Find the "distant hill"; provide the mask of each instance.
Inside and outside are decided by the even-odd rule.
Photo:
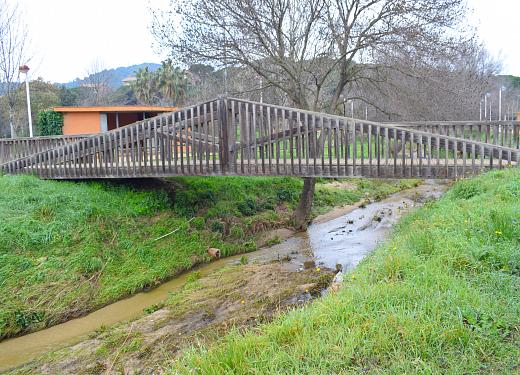
[[[111,88],[116,89],[122,86],[122,80],[130,76],[134,76],[136,71],[142,68],[148,67],[149,71],[155,71],[162,65],[155,63],[141,63],[143,64],[134,65],[126,67],[120,67],[112,69],[108,69],[96,74],[106,75],[108,82],[108,86]],[[77,78],[73,81],[65,83],[59,84],[65,86],[69,88],[77,87],[89,81],[89,77],[82,78]]]

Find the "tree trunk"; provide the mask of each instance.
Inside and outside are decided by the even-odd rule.
[[[311,211],[316,180],[315,178],[306,177],[302,179],[304,180],[304,185],[301,194],[299,203],[294,213],[293,219],[294,227],[298,230],[302,230],[306,229],[310,219],[310,215]]]
[[[11,106],[9,104],[8,109],[8,117],[9,121],[10,131],[11,138],[16,138],[16,136],[13,119],[13,110]]]

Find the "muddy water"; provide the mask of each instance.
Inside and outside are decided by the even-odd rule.
[[[422,205],[425,201],[439,198],[445,190],[445,185],[440,185],[433,181],[426,181],[424,184],[414,189],[398,193],[382,201],[369,204],[364,208],[359,208],[347,214],[326,222],[310,226],[308,232],[301,234],[302,240],[307,243],[315,257],[317,263],[329,268],[340,267],[344,271],[351,270],[371,251],[388,236],[390,230],[403,214],[407,212],[412,208]]]
[[[314,262],[321,267],[335,268],[340,264],[344,272],[354,267],[387,236],[392,226],[404,213],[430,199],[438,198],[445,189],[445,185],[439,185],[432,181],[428,181],[417,188],[398,193],[380,202],[370,203],[364,208],[347,208],[334,213],[340,217],[330,220],[330,214],[310,226],[307,232],[299,233],[280,244],[248,254],[249,261],[255,261],[261,263],[277,260],[283,261],[284,266],[291,271],[297,271]],[[94,331],[118,322],[132,320],[143,314],[144,309],[167,298],[169,293],[180,289],[186,283],[186,273],[148,292],[142,293],[114,303],[83,317],[34,333],[0,342],[0,371],[20,365],[46,352],[77,343]],[[241,254],[206,264],[198,268],[202,276],[208,275],[214,271],[228,265],[240,262]]]

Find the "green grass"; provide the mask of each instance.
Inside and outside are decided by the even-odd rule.
[[[219,247],[224,256],[254,250],[253,234],[260,231],[287,225],[292,209],[296,205],[302,181],[294,178],[246,178],[242,177],[210,178],[183,178],[171,179],[175,189],[175,199],[161,191],[135,191],[130,188],[93,182],[82,183],[45,181],[29,176],[0,176],[0,309],[0,339],[62,322],[159,283],[208,259],[206,252],[207,247]],[[343,190],[331,187],[323,181],[317,186],[315,214],[335,205],[356,202],[367,192],[380,197],[416,183],[380,183],[357,180],[353,190]],[[176,230],[176,232],[158,241],[154,240]]]
[[[482,177],[460,182],[438,202],[432,203],[404,218],[397,227],[391,240],[380,247],[355,270],[346,276],[343,287],[338,293],[329,295],[307,307],[294,310],[271,323],[245,333],[233,332],[212,346],[193,349],[172,365],[171,372],[215,374],[269,374],[424,373],[428,374],[519,373],[520,366],[520,169],[492,172]]]

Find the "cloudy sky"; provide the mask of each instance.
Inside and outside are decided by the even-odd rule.
[[[66,82],[85,75],[94,60],[100,59],[107,68],[130,65],[145,62],[160,62],[164,57],[157,53],[152,46],[153,39],[149,31],[151,18],[149,9],[166,6],[170,0],[18,0],[29,26],[30,37],[35,57],[31,63],[34,76],[41,76],[46,80],[57,82]],[[468,21],[479,27],[481,37],[494,55],[500,55],[504,62],[504,73],[520,75],[520,47],[517,36],[518,15],[520,14],[520,0],[467,0],[475,12]]]

